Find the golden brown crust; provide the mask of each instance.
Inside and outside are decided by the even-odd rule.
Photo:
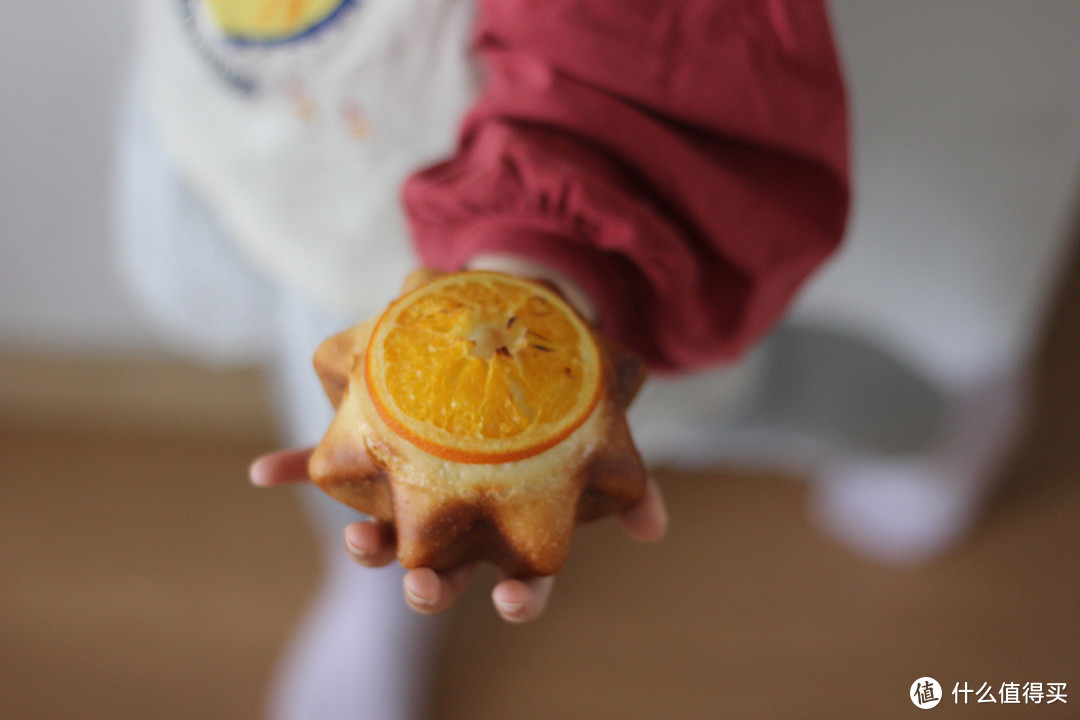
[[[338,414],[310,460],[309,471],[314,483],[340,502],[395,526],[400,564],[410,568],[429,567],[441,571],[467,562],[490,561],[511,577],[551,575],[561,568],[568,554],[574,525],[610,514],[639,501],[644,492],[646,471],[631,439],[624,411],[644,380],[644,368],[634,355],[601,337],[604,360],[604,392],[587,421],[557,445],[524,460],[494,464],[457,463],[432,456],[391,431],[373,407],[363,375],[362,359],[375,320],[370,320],[325,341],[315,354],[315,367]],[[433,277],[412,275],[407,285],[419,286]]]

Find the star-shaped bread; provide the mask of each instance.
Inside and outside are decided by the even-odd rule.
[[[479,301],[452,306],[455,313],[429,342],[416,343],[423,351],[440,352],[453,341],[463,357],[444,378],[422,362],[415,368],[394,354],[394,337],[385,327],[392,322],[405,323],[403,306],[421,292],[435,293],[429,283],[452,283],[442,294],[453,296],[457,279],[471,274],[442,275],[428,271],[411,275],[405,294],[384,313],[328,339],[318,348],[313,363],[337,415],[308,463],[311,479],[332,498],[395,527],[398,558],[404,567],[443,570],[470,562],[493,562],[509,577],[547,576],[559,571],[567,558],[575,525],[616,512],[642,499],[647,472],[634,446],[626,420],[626,409],[645,378],[641,361],[575,319],[594,351],[559,366],[558,345],[536,329],[551,309],[574,312],[545,284],[513,279],[515,285],[534,284],[538,299],[530,298],[526,307]],[[495,413],[486,394],[481,407],[466,407],[471,372],[486,373],[486,383],[475,386],[490,394],[493,374],[511,367],[505,413],[496,433],[524,415],[539,424],[546,410],[529,394],[530,378],[521,376],[522,368],[553,367],[572,379],[595,375],[595,394],[574,407],[574,422],[551,432],[551,440],[524,451],[502,444],[496,452],[484,452],[484,444],[445,448],[434,431],[412,422],[408,402],[425,404],[436,391],[447,407],[430,413],[453,431],[458,414],[472,422],[477,413]],[[540,382],[542,391],[559,391],[562,374]],[[393,396],[395,389],[410,396],[398,406],[379,399]],[[451,312],[441,305],[427,315],[441,322]],[[409,383],[394,385],[393,372]]]

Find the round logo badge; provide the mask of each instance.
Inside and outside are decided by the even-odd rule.
[[[921,677],[911,684],[909,697],[915,706],[921,709],[929,709],[938,705],[942,698],[942,689],[940,684],[932,677]]]

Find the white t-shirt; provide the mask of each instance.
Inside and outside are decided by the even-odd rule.
[[[285,22],[255,38],[224,26],[209,3],[192,0],[148,0],[142,16],[140,80],[149,100],[150,112],[175,163],[190,179],[241,248],[258,267],[337,313],[357,315],[379,308],[398,294],[402,278],[417,265],[409,242],[399,195],[406,176],[452,152],[461,117],[477,96],[480,74],[468,50],[475,12],[472,0],[318,0],[305,4],[322,14],[303,22]]]

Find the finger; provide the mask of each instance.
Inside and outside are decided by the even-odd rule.
[[[306,481],[310,479],[308,473],[308,461],[313,451],[312,448],[283,450],[260,456],[251,465],[249,469],[250,480],[255,486],[265,487]]]
[[[388,523],[377,521],[360,521],[347,526],[344,533],[346,549],[352,559],[356,562],[367,567],[382,567],[394,560],[396,555],[395,535],[392,526]]]
[[[444,611],[461,595],[474,571],[475,565],[469,564],[441,573],[437,573],[429,568],[414,569],[405,575],[403,582],[406,600],[412,609],[425,614],[432,614]]]
[[[650,476],[646,482],[645,494],[639,502],[621,511],[618,516],[627,532],[636,540],[640,542],[653,542],[658,540],[665,534],[668,523],[668,517],[665,504],[657,484]]]
[[[503,580],[494,587],[492,594],[493,603],[501,618],[513,623],[521,623],[533,620],[540,616],[546,608],[555,580],[554,576],[544,576],[524,580],[514,579]]]

